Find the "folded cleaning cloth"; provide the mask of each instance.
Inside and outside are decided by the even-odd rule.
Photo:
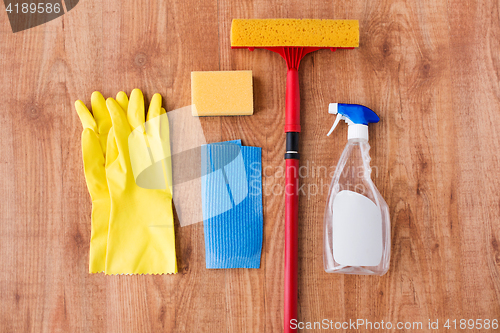
[[[202,203],[206,256],[206,268],[213,269],[236,268],[259,268],[262,248],[263,234],[262,177],[261,148],[241,146],[241,140],[215,143],[202,146]]]
[[[92,200],[92,231],[90,249],[90,273],[103,272],[107,274],[160,274],[177,272],[172,205],[172,190],[169,135],[169,125],[165,110],[161,106],[161,97],[158,93],[152,97],[146,123],[145,116],[144,100],[141,90],[135,89],[132,93],[129,101],[125,92],[118,93],[116,100],[110,98],[106,102],[100,93],[92,94],[92,115],[81,101],[77,101],[75,105],[83,125],[82,142],[85,175]]]

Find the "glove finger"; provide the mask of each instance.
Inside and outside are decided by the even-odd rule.
[[[117,147],[120,154],[126,159],[128,159],[128,138],[131,132],[131,129],[124,110],[120,106],[113,98],[107,98],[106,104],[110,114],[112,122],[114,135]]]
[[[106,136],[110,129],[112,124],[109,113],[106,106],[106,102],[104,98],[101,93],[96,91],[92,94],[91,99],[92,111],[97,124],[98,129],[98,133],[103,134]]]
[[[161,105],[162,101],[162,98],[160,94],[156,93],[157,94],[154,94],[151,100],[147,116],[147,120],[149,121],[149,120],[159,116],[161,113],[162,109]]]
[[[106,168],[118,158],[119,154],[118,148],[116,142],[113,128],[111,128],[108,134],[107,143],[107,148],[106,163],[105,161]]]
[[[170,135],[169,120],[166,114],[166,110],[162,108],[162,115],[160,119],[160,131],[159,131],[162,142],[165,142],[170,148],[169,140],[170,142]]]
[[[127,118],[133,130],[139,126],[144,126],[145,121],[145,117],[144,98],[142,92],[138,89],[134,89],[131,93],[130,100],[128,106],[127,114]]]
[[[75,108],[79,117],[81,122],[84,129],[89,129],[95,132],[97,132],[97,125],[95,120],[90,112],[86,106],[81,100],[77,100],[75,103]]]
[[[163,173],[163,181],[165,181],[165,187],[170,198],[172,197],[172,177],[171,156],[169,137],[169,124],[165,109],[164,110],[161,106],[152,111],[151,108],[148,114],[149,121],[146,123],[147,135],[151,150],[152,155],[155,163],[161,162]]]
[[[167,116],[166,115],[167,112],[166,111],[164,108],[161,108],[160,115],[165,115],[161,117],[161,124],[167,123],[165,124],[169,125],[169,121]]]
[[[125,92],[121,91],[116,95],[116,100],[121,107],[127,113],[129,101],[127,96]]]
[[[84,167],[84,172],[89,192],[93,200],[109,196],[106,179],[104,154],[103,153],[98,135],[87,127],[82,133],[82,148]]]
[[[165,158],[167,153],[166,146],[163,139],[162,126],[166,121],[166,127],[168,131],[168,119],[166,115],[165,109],[161,108],[161,95],[155,94],[152,100],[151,106],[147,116],[148,120],[145,125],[148,141],[148,143],[152,151],[153,157],[156,162]],[[168,133],[167,131],[167,140],[168,138]]]
[[[158,122],[158,135],[161,139],[162,141],[169,140],[169,120],[166,114],[166,110],[163,108],[161,108],[159,121]]]
[[[169,121],[164,108],[161,108],[160,116],[162,115],[161,119],[160,132],[161,139],[165,147],[165,151],[166,159],[164,163],[164,167],[166,176],[167,185],[170,193],[170,197],[172,198],[173,187],[172,170],[171,151],[170,144]]]
[[[153,141],[156,140],[160,140],[160,126],[161,120],[160,116],[164,110],[161,105],[162,98],[160,94],[154,94],[154,95],[151,101],[147,116],[147,121],[145,127],[149,143],[152,149],[155,145]]]

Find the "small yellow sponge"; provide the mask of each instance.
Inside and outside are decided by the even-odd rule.
[[[231,31],[231,46],[236,47],[270,47],[281,46],[324,47],[359,47],[359,24],[358,20],[285,19],[233,19]]]
[[[253,94],[252,71],[196,71],[191,73],[191,88],[192,102],[193,106],[192,111],[192,116],[221,116],[244,115],[253,115]]]

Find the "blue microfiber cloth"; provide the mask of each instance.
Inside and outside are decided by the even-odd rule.
[[[202,146],[202,203],[206,256],[206,268],[213,269],[238,268],[259,268],[262,248],[263,236],[262,178],[261,148],[241,146],[241,140],[209,144]]]

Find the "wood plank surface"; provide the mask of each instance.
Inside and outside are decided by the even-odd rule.
[[[284,183],[284,121],[286,66],[280,56],[264,50],[231,50],[229,37],[232,18],[293,18],[360,19],[360,48],[353,50],[319,51],[307,56],[301,63],[301,178],[299,260],[299,320],[303,322],[365,320],[373,322],[422,322],[422,329],[392,329],[401,332],[429,332],[428,322],[439,320],[440,332],[447,319],[457,320],[457,332],[500,331],[460,327],[460,320],[500,320],[500,94],[500,9],[498,1],[475,0],[273,1],[258,0],[160,1],[84,0],[62,17],[26,31],[12,33],[6,13],[0,13],[0,89],[2,93],[0,147],[0,332],[280,332],[283,328]],[[167,111],[190,105],[190,72],[196,70],[248,70],[253,70],[255,113],[252,117],[203,118],[202,123],[208,142],[242,139],[244,145],[262,146],[263,173],[264,243],[260,270],[206,270],[202,223],[181,228],[176,220],[176,242],[180,274],[164,276],[107,276],[88,273],[91,204],[83,173],[80,138],[82,127],[72,104],[79,98],[90,105],[90,94],[97,89],[107,96],[140,87],[148,99],[156,92],[162,93]],[[346,143],[347,128],[343,126],[332,137],[325,137],[335,118],[326,112],[329,102],[360,103],[378,112],[382,121],[369,128],[374,181],[390,208],[392,231],[391,269],[382,277],[327,274],[323,269],[323,214],[332,171]],[[370,329],[346,329],[335,331],[364,332]],[[304,332],[327,331],[315,327]]]

